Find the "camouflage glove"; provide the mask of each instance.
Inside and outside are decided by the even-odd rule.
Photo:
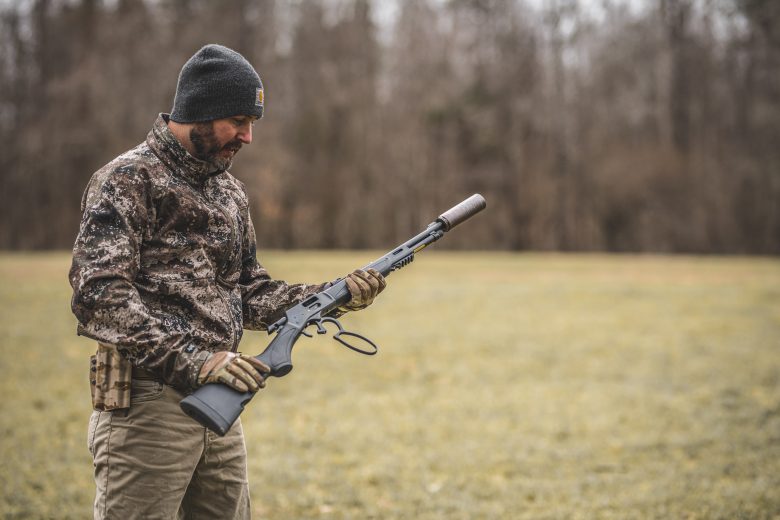
[[[225,384],[240,392],[255,391],[265,387],[265,374],[270,373],[270,368],[262,362],[253,357],[227,351],[221,351],[212,354],[207,358],[200,371],[198,379],[199,385],[218,382]]]
[[[369,269],[365,271],[358,269],[345,278],[346,283],[352,297],[340,310],[347,311],[354,311],[364,309],[372,304],[377,295],[383,291],[386,286],[385,278],[376,269]]]

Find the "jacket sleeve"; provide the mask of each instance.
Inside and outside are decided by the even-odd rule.
[[[242,295],[242,304],[244,328],[254,330],[264,330],[283,316],[286,309],[302,301],[307,297],[320,291],[329,286],[329,283],[315,284],[289,284],[280,280],[272,280],[267,271],[256,259],[256,237],[248,208],[245,212],[242,251],[242,265],[239,283]]]
[[[199,370],[209,353],[202,346],[194,344],[188,334],[170,330],[163,315],[152,313],[142,300],[134,282],[140,267],[140,248],[148,233],[153,210],[150,184],[141,169],[128,166],[96,172],[86,190],[82,204],[83,217],[73,251],[73,259],[68,278],[73,289],[72,309],[79,322],[78,333],[98,341],[115,345],[120,353],[135,366],[148,370],[170,385],[189,392],[196,387]]]

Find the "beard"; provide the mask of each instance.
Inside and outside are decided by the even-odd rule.
[[[190,132],[190,139],[193,145],[194,151],[193,155],[197,158],[213,166],[216,171],[224,171],[229,169],[232,163],[232,159],[241,147],[242,143],[238,139],[234,139],[223,145],[219,141],[216,136],[214,131],[212,122],[201,122],[194,125]]]

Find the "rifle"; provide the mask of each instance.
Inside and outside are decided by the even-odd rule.
[[[318,334],[326,334],[325,323],[334,323],[338,330],[333,338],[349,348],[363,354],[372,355],[378,351],[377,345],[362,335],[344,330],[340,322],[328,314],[350,301],[351,296],[345,281],[341,279],[322,291],[289,308],[283,317],[268,327],[268,334],[278,333],[263,352],[255,357],[270,367],[271,371],[267,376],[281,377],[287,375],[292,369],[291,350],[301,334],[312,337],[305,329],[316,324]],[[185,413],[217,434],[224,436],[255,394],[249,391],[242,393],[223,384],[214,383],[203,386],[181,401],[180,406]],[[385,276],[411,263],[415,254],[442,237],[445,233],[485,208],[487,203],[481,195],[475,194],[442,214],[423,231],[364,268],[373,268]],[[369,347],[358,347],[343,338],[343,336],[355,338],[365,343]]]

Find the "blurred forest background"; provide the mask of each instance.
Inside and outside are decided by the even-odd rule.
[[[361,0],[31,0],[0,3],[0,249],[70,248],[78,228],[81,193],[94,169],[143,140],[158,113],[170,111],[180,66],[204,43],[221,43],[242,52],[259,70],[266,87],[266,118],[255,128],[255,142],[239,154],[232,172],[248,185],[260,248],[388,248],[473,191],[486,195],[491,217],[446,241],[448,246],[503,249],[780,254],[780,2],[769,0],[546,1],[496,0],[407,0],[394,2]]]

